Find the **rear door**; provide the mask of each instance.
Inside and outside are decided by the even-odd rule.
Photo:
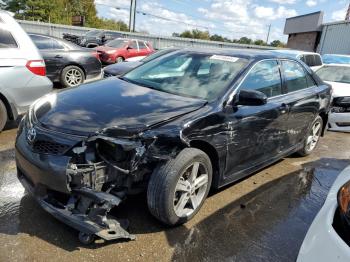
[[[32,40],[36,45],[40,51],[45,61],[47,73],[47,76],[53,81],[57,81],[59,78],[61,70],[67,59],[66,55],[65,47],[56,40],[48,37],[37,35],[31,35]]]
[[[138,41],[139,47],[139,55],[142,56],[148,56],[146,55],[150,54],[150,50],[146,44],[144,44],[146,43],[142,41]]]
[[[289,60],[281,60],[282,68],[282,72],[285,82],[285,86],[288,93],[285,100],[288,105],[289,109],[288,130],[289,140],[292,145],[296,145],[301,142],[302,142],[311,124],[314,120],[320,108],[320,98],[317,85],[313,78],[301,64],[295,61]]]
[[[232,141],[228,140],[227,147],[226,174],[230,176],[233,174],[241,173],[260,164],[270,161],[280,153],[288,142],[286,123],[288,119],[288,111],[285,104],[282,85],[279,63],[275,60],[266,60],[257,63],[251,70],[241,84],[238,90],[254,90],[262,92],[266,94],[268,98],[267,104],[259,106],[237,106],[233,113],[226,116],[229,131],[231,129]]]
[[[127,51],[127,58],[136,57],[136,56],[140,56],[140,54],[138,44],[136,40],[131,40],[129,43],[129,47]]]

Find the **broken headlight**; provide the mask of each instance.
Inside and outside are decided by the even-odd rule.
[[[346,216],[346,217],[350,218],[350,181],[341,187],[341,188],[338,193],[338,201],[339,209],[341,214]]]

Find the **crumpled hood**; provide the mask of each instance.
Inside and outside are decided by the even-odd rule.
[[[96,50],[100,52],[105,52],[111,50],[113,50],[117,52],[118,51],[123,50],[123,48],[115,48],[107,46],[103,45],[105,46],[101,46],[95,47],[95,51]]]
[[[81,135],[88,135],[104,129],[112,127],[117,129],[135,133],[141,132],[151,126],[181,115],[197,110],[205,104],[205,100],[184,97],[154,90],[129,83],[116,78],[112,78],[100,81],[65,90],[57,93],[53,93],[37,102],[34,108],[36,119],[46,128],[67,133]]]

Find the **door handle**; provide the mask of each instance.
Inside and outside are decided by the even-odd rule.
[[[55,58],[63,58],[63,56],[61,55],[56,55]]]
[[[288,112],[289,110],[289,105],[288,105],[284,103],[279,107],[279,109],[282,115],[283,114],[284,114]]]

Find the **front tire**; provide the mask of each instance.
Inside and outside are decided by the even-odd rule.
[[[0,100],[0,132],[2,131],[5,126],[8,119],[8,116],[6,107],[2,100]]]
[[[308,132],[302,149],[297,152],[298,155],[302,156],[306,156],[311,154],[317,146],[318,143],[322,133],[323,125],[323,119],[319,116],[318,115],[312,124],[310,129]]]
[[[83,71],[80,67],[71,65],[73,66],[67,66],[62,70],[61,77],[61,81],[60,81],[63,87],[71,87],[79,85],[83,83],[85,79],[85,75]]]
[[[124,58],[120,56],[119,55],[116,59],[116,63],[120,63],[124,61]]]
[[[147,196],[148,207],[152,215],[165,224],[170,225],[177,225],[182,224],[194,217],[204,203],[210,189],[212,178],[212,165],[210,159],[203,151],[193,148],[186,148],[181,151],[176,158],[168,161],[164,164],[159,166],[153,173],[148,185]]]

